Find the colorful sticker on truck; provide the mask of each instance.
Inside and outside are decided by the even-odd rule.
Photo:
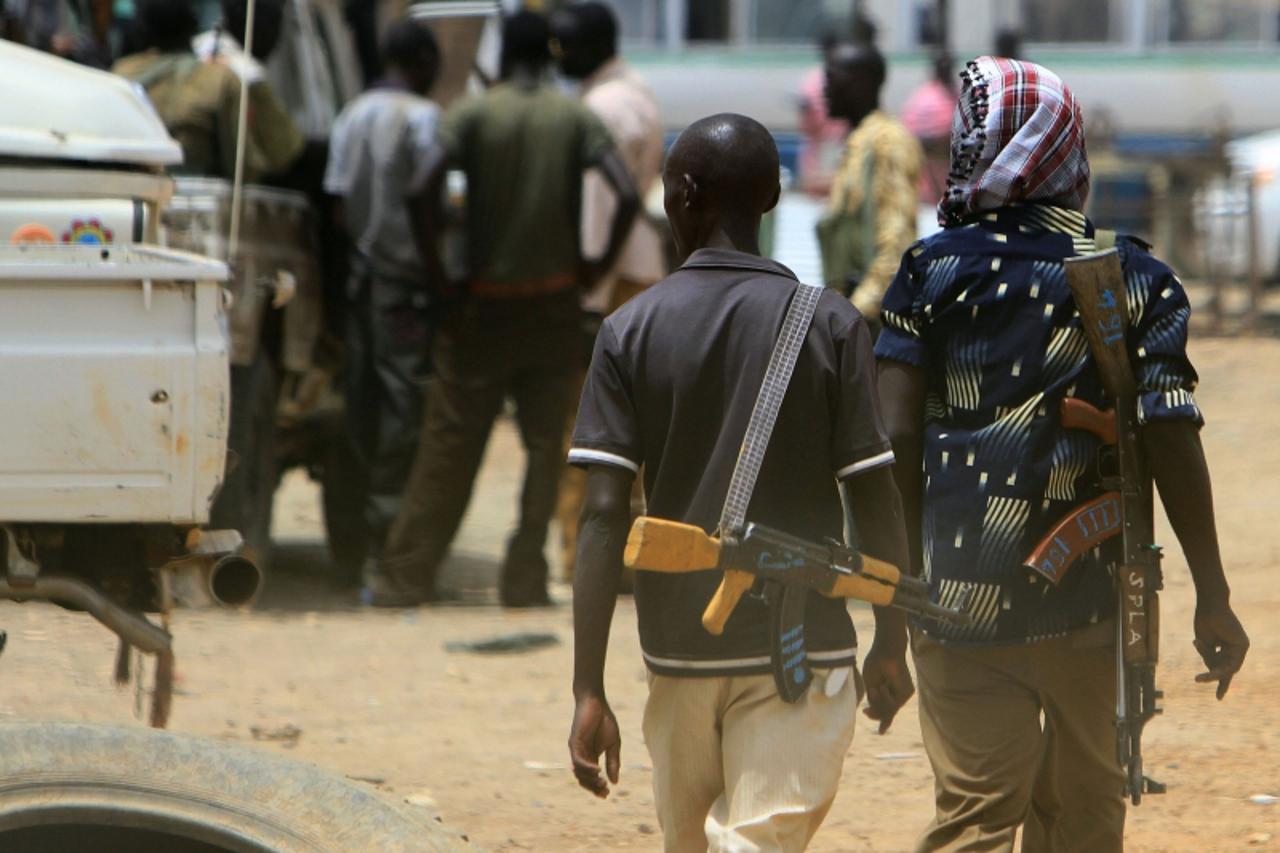
[[[56,238],[53,232],[45,225],[38,223],[27,223],[16,228],[9,237],[12,245],[52,244],[56,242]]]
[[[100,245],[114,242],[112,229],[107,228],[97,219],[89,219],[87,220],[74,220],[69,229],[62,234],[62,242],[67,243],[95,245]]]

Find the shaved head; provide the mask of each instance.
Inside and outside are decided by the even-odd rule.
[[[779,184],[779,157],[776,145],[769,131],[757,121],[739,114],[723,113],[702,119],[689,126],[676,140],[668,154],[667,169],[676,174],[689,174],[710,201],[718,201],[724,208],[739,208],[755,215],[761,215],[773,207]]]
[[[682,132],[669,151],[664,170],[665,204],[678,244],[685,253],[701,248],[716,230],[724,231],[736,244],[749,235],[753,246],[761,217],[776,205],[780,190],[779,154],[772,135],[759,121],[738,114],[722,113],[699,120]]]

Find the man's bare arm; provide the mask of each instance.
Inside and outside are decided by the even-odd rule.
[[[908,547],[901,501],[890,466],[883,466],[853,476],[842,483],[856,533],[858,549],[864,553],[901,567],[908,563]],[[868,707],[865,712],[868,717],[879,722],[880,734],[887,732],[897,711],[911,698],[914,688],[906,663],[907,636],[905,615],[901,610],[889,607],[874,607],[876,627],[873,644],[864,662],[864,679],[867,691]]]
[[[894,477],[902,503],[909,552],[909,563],[904,563],[917,578],[923,574],[923,557],[921,535],[923,488],[923,450],[924,404],[926,381],[924,373],[920,368],[899,361],[883,360],[878,363],[878,382],[881,411],[895,456]]]
[[[585,275],[584,287],[589,287],[604,274],[613,268],[624,246],[640,208],[640,200],[637,189],[616,149],[610,149],[598,165],[603,175],[616,195],[617,205],[604,253],[599,260],[584,263]]]
[[[617,723],[605,697],[604,672],[610,630],[621,575],[623,554],[630,523],[630,494],[634,474],[617,466],[597,465],[589,466],[584,506],[581,518],[574,588],[574,680],[575,713],[568,743],[575,775],[582,787],[602,798],[610,791],[600,771],[599,756],[605,754],[608,780],[614,784],[618,782],[621,743]]]
[[[436,144],[428,151],[422,167],[424,176],[421,191],[406,200],[413,237],[426,272],[429,286],[442,296],[451,296],[458,283],[449,281],[439,249],[439,239],[443,225],[443,186],[448,163],[447,151],[442,145]]]
[[[1143,429],[1143,442],[1163,506],[1186,557],[1197,595],[1194,629],[1196,648],[1209,669],[1195,678],[1201,682],[1217,682],[1217,698],[1224,697],[1236,672],[1241,668],[1249,646],[1248,637],[1230,605],[1230,591],[1221,561],[1214,514],[1210,477],[1197,426],[1187,421],[1149,423]]]

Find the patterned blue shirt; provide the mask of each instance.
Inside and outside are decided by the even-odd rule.
[[[1058,409],[1064,396],[1080,398],[1100,408],[1108,408],[1065,276],[1063,258],[1094,251],[1094,228],[1081,213],[1044,205],[1006,207],[916,243],[909,249],[882,305],[883,331],[876,345],[877,357],[922,367],[927,376],[922,533],[924,571],[936,599],[949,606],[969,595],[975,622],[968,627],[925,625],[938,639],[972,643],[1019,643],[1054,637],[1110,616],[1116,607],[1109,550],[1084,554],[1056,588],[1022,565],[1038,541],[1071,509],[1100,494],[1097,464],[1098,440],[1087,432],[1063,429]],[[1190,304],[1177,277],[1136,239],[1121,237],[1117,242],[1126,281],[1130,355],[1140,387],[1139,416],[1141,422],[1177,419],[1204,422],[1192,396],[1198,378],[1185,353]]]

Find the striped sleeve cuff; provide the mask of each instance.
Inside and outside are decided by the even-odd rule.
[[[1204,423],[1204,418],[1191,392],[1182,388],[1167,391],[1151,391],[1140,394],[1137,401],[1138,419],[1140,424],[1163,421],[1187,420],[1201,427]]]
[[[604,464],[624,468],[638,474],[639,464],[621,455],[595,449],[574,447],[570,450],[568,456],[569,464],[577,465]]]
[[[839,469],[836,473],[836,479],[844,479],[859,473],[893,463],[895,459],[894,452],[890,449],[858,461]]]

